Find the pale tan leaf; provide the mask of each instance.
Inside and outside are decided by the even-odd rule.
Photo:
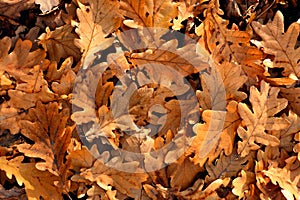
[[[264,52],[275,56],[274,61],[274,67],[284,68],[283,72],[282,74],[287,77],[292,74],[296,76],[299,80],[300,76],[300,64],[298,63],[300,52],[300,48],[295,49],[296,42],[299,34],[300,28],[299,24],[293,23],[288,29],[286,33],[284,33],[284,25],[283,14],[278,10],[273,20],[265,25],[263,25],[258,22],[252,22],[252,25],[256,33],[263,39],[262,44],[264,48]]]
[[[35,0],[36,5],[37,4],[40,4],[40,10],[44,13],[46,13],[52,10],[53,7],[57,6],[60,2],[60,0],[46,0],[48,1],[42,0]]]
[[[260,148],[260,144],[274,146],[278,146],[280,142],[278,138],[266,132],[268,130],[281,130],[285,128],[289,125],[288,121],[282,118],[272,117],[279,112],[287,106],[287,99],[276,99],[280,88],[270,88],[269,84],[268,84],[263,81],[261,83],[261,92],[259,92],[253,85],[250,89],[250,101],[252,105],[253,113],[245,103],[239,103],[238,110],[241,117],[247,129],[241,126],[238,129],[238,135],[243,140],[238,142],[238,153],[243,157],[247,155],[251,150],[256,150]]]
[[[300,181],[300,177],[299,173],[298,176],[294,178],[294,180],[291,179],[291,171],[285,168],[280,168],[271,166],[271,167],[268,168],[268,170],[264,170],[263,173],[271,179],[272,183],[276,185],[278,184],[283,190],[285,195],[287,196],[291,196],[291,198],[294,194],[293,200],[295,198],[297,200],[299,199],[300,189],[298,186],[297,188],[298,182]]]

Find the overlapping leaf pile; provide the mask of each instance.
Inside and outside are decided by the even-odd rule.
[[[0,1],[0,12],[4,17],[3,23],[13,28],[12,33],[3,28],[0,43],[0,199],[204,199],[300,199],[300,45],[299,40],[300,24],[295,22],[285,31],[283,15],[279,10],[268,23],[262,24],[260,19],[268,19],[267,10],[273,5],[252,5],[243,15],[243,19],[238,22],[224,19],[229,17],[228,7],[221,9],[218,1],[126,0],[86,0],[62,1],[57,0],[41,1],[26,0],[22,1]],[[35,22],[26,22],[24,26],[18,22],[24,11],[33,9],[40,5],[40,13]],[[118,148],[137,153],[148,153],[144,160],[136,162],[135,157],[123,157],[118,155]],[[190,144],[174,163],[172,159],[178,155],[179,144],[187,142],[181,140],[182,133],[189,136]],[[152,156],[151,152],[171,143],[175,144],[162,156]],[[128,107],[112,104],[113,93],[123,102],[130,98]],[[189,99],[181,100],[176,97],[195,93],[197,104]],[[143,137],[134,137],[123,130],[138,129]],[[120,163],[131,169],[139,169],[133,173],[117,170]],[[172,37],[172,33],[166,37],[166,29],[173,33],[185,34],[187,38]],[[143,67],[149,64],[165,68],[164,71]],[[165,167],[152,172],[156,163],[164,163]],[[132,71],[132,82],[128,83],[125,75]],[[155,34],[151,32],[154,28],[165,30]],[[159,80],[160,84],[150,83],[145,80]],[[98,141],[86,147],[86,141]],[[108,166],[109,162],[115,163],[115,169]],[[141,129],[151,123],[151,129]],[[174,70],[180,73],[179,77],[173,74]],[[130,29],[130,34],[121,35]]]

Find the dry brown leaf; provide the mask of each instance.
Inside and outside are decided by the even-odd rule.
[[[221,64],[215,64],[211,70],[211,74],[204,73],[200,76],[201,80],[202,91],[197,90],[197,95],[199,102],[200,107],[204,110],[210,109],[215,110],[224,110],[226,105],[226,101],[235,100],[239,102],[243,100],[247,97],[244,92],[238,91],[245,82],[246,82],[247,78],[245,75],[241,75],[241,67],[233,63],[224,62]]]
[[[35,51],[31,52],[30,52],[32,45],[31,41],[27,40],[23,41],[19,39],[15,45],[14,49],[13,51],[9,53],[9,49],[11,48],[11,39],[6,37],[2,39],[1,43],[4,45],[0,47],[1,48],[0,67],[0,75],[2,75],[5,71],[13,77],[18,80],[25,75],[27,75],[33,67],[33,66],[38,65],[42,65],[42,62],[46,55],[46,54],[43,50],[39,49]]]
[[[298,153],[298,159],[300,162],[300,133],[296,133],[298,134],[295,134],[295,138],[294,138],[297,142],[298,140],[298,144],[295,145],[293,149],[295,153]]]
[[[178,191],[185,190],[192,183],[196,175],[204,169],[199,166],[200,165],[196,165],[191,161],[190,161],[189,157],[183,156],[181,158],[177,160],[177,162],[170,165],[167,170],[168,176],[171,176],[170,185],[174,190],[180,190]]]
[[[223,149],[226,155],[230,155],[232,152],[234,144],[234,139],[236,134],[236,130],[241,120],[237,112],[237,102],[233,101],[228,104],[227,108],[227,112],[221,111],[215,111],[207,110],[203,112],[202,118],[207,123],[203,124],[198,123],[194,127],[194,132],[197,134],[192,143],[189,152],[194,152],[193,163],[199,163],[202,167],[208,159],[208,163],[212,163],[214,159],[218,157]]]
[[[91,188],[87,190],[87,195],[90,196],[86,199],[91,200],[97,200],[95,199],[104,200],[119,200],[116,198],[117,190],[108,190],[106,191],[104,190],[100,187],[96,185],[93,185],[92,188]]]
[[[20,125],[16,124],[19,120],[23,119],[26,115],[26,113],[22,112],[20,114],[19,109],[18,109],[13,106],[14,107],[8,106],[10,105],[6,102],[0,105],[0,115],[1,113],[0,120],[0,129],[2,130],[6,130],[4,129],[10,130],[11,135],[12,134],[16,134],[19,133],[20,129]],[[14,124],[13,126],[11,125]]]
[[[3,199],[15,199],[24,200],[26,199],[25,190],[22,188],[14,187],[10,189],[6,190],[0,183],[0,198]]]
[[[16,19],[20,17],[20,12],[25,10],[30,9],[34,7],[34,4],[35,0],[27,0],[23,1],[17,0],[1,0],[0,5],[0,12],[1,14],[11,18]]]
[[[158,64],[170,67],[174,69],[184,76],[187,76],[193,73],[196,73],[205,69],[209,67],[206,62],[209,59],[203,57],[205,56],[197,54],[196,49],[196,44],[188,44],[181,48],[178,48],[178,40],[172,40],[162,44],[154,49],[150,48],[149,50],[143,53],[135,53],[131,54],[130,59],[134,64],[139,66],[145,64]]]
[[[57,28],[53,31],[50,31],[49,27],[46,28],[46,32],[39,36],[39,42],[47,52],[48,55],[51,61],[56,61],[58,64],[62,58],[64,59],[70,56],[72,56],[76,62],[80,59],[80,50],[75,46],[74,41],[77,37],[72,31],[73,31],[73,27],[71,25],[67,24],[65,25]]]
[[[291,111],[289,111],[289,115],[287,116],[284,114],[285,115],[281,116],[289,122],[289,126],[282,130],[278,131],[272,131],[272,134],[280,139],[280,147],[285,149],[287,151],[292,153],[293,143],[292,141],[294,134],[300,131],[300,117],[296,114]]]
[[[94,160],[91,167],[85,169],[81,169],[81,174],[72,176],[72,180],[75,181],[84,179],[93,182],[97,183],[98,186],[105,190],[110,190],[113,185],[116,189],[120,192],[129,196],[133,196],[133,190],[142,188],[142,183],[147,180],[148,175],[140,173],[133,174],[117,170],[119,165],[123,165],[119,159],[109,160],[110,155],[107,151],[102,154],[100,159]],[[135,167],[137,163],[133,161],[125,164],[129,167],[128,168]],[[114,162],[115,169],[108,167],[107,164],[102,163],[102,161],[106,163],[109,162]]]
[[[278,10],[273,20],[273,21],[265,25],[263,25],[258,22],[252,22],[252,25],[256,33],[263,39],[262,43],[263,47],[265,53],[270,54],[275,56],[274,61],[274,67],[284,68],[282,74],[287,77],[292,74],[299,79],[300,77],[300,64],[298,63],[300,52],[300,48],[295,49],[295,47],[299,33],[300,29],[299,24],[293,23],[288,29],[286,33],[284,33],[284,23],[283,14]]]
[[[211,182],[215,180],[220,179],[235,177],[239,172],[242,169],[246,166],[246,162],[249,161],[247,157],[242,158],[237,155],[236,152],[234,152],[228,156],[225,156],[224,153],[221,153],[220,158],[217,160],[215,165],[211,163],[206,163],[205,167],[208,173],[208,175],[205,180],[210,183]]]
[[[181,192],[178,192],[177,195],[183,199],[191,200],[206,199],[220,199],[219,195],[217,194],[216,190],[222,186],[226,186],[225,187],[229,184],[230,180],[230,178],[227,178],[223,179],[219,179],[215,180],[211,183],[204,189],[204,181],[200,179],[199,179],[195,182],[193,186]]]
[[[200,36],[199,43],[202,47],[206,49],[209,53],[213,54],[214,58],[217,62],[223,62],[224,60],[230,62],[235,62],[240,64],[245,74],[247,74],[250,79],[250,81],[255,82],[255,76],[263,77],[264,68],[257,63],[263,56],[262,52],[258,49],[249,45],[251,36],[249,32],[237,30],[229,30],[227,27],[228,21],[224,20],[219,16],[218,12],[219,12],[217,7],[215,8],[211,8],[206,11],[206,17],[203,23],[198,26],[195,31],[198,36]],[[209,3],[214,4],[214,2],[212,1]]]
[[[64,163],[64,157],[70,142],[72,132],[75,127],[66,127],[66,124],[69,117],[69,110],[66,108],[60,111],[58,103],[49,103],[48,105],[44,105],[40,102],[38,102],[36,108],[29,110],[30,121],[28,120],[22,120],[18,122],[21,128],[21,133],[31,140],[34,141],[34,145],[28,144],[21,144],[17,146],[18,150],[24,154],[29,157],[40,158],[46,162],[39,162],[35,164],[38,169],[43,171],[48,170],[55,175],[59,176]]]
[[[300,115],[300,88],[280,88],[280,94],[289,101],[289,105],[294,112],[299,115]]]
[[[121,20],[118,9],[118,5],[117,1],[111,1],[105,0],[97,1],[99,0],[89,1],[89,5],[85,5],[79,1],[78,2],[79,7],[77,10],[77,14],[79,22],[72,21],[73,26],[76,26],[76,32],[80,38],[75,40],[75,45],[79,47],[83,53],[83,64],[85,68],[90,65],[96,56],[94,54],[99,51],[107,48],[112,45],[113,39],[111,38],[105,38],[107,35],[120,26]]]
[[[7,177],[11,179],[14,175],[19,185],[22,185],[24,182],[25,189],[28,199],[40,199],[40,197],[47,199],[58,199],[56,200],[62,199],[62,192],[61,188],[54,184],[60,179],[47,171],[40,171],[35,168],[35,163],[22,163],[24,157],[20,156],[8,161],[5,157],[0,157],[0,168],[6,172]]]
[[[251,193],[251,188],[255,182],[255,174],[252,172],[241,170],[241,176],[234,179],[232,182],[233,187],[232,192],[241,199],[244,197],[246,198],[250,198],[252,196]]]
[[[278,146],[280,142],[278,138],[266,132],[266,131],[271,130],[281,130],[285,128],[289,125],[288,121],[280,117],[275,117],[273,116],[279,112],[287,106],[287,99],[276,99],[280,88],[272,88],[266,83],[262,80],[260,88],[261,92],[259,92],[253,85],[250,89],[250,96],[249,98],[252,105],[253,113],[245,103],[239,103],[238,110],[241,117],[247,129],[241,126],[237,129],[239,137],[243,140],[238,142],[238,153],[243,157],[247,155],[252,150],[256,150],[260,148],[260,144],[274,146]]]
[[[172,25],[170,21],[177,15],[177,4],[169,0],[162,1],[156,0],[144,0],[140,1],[130,0],[122,0],[120,3],[120,12],[126,17],[133,20],[124,20],[123,23],[128,26],[132,28],[136,28],[139,26],[147,27],[168,28]]]
[[[267,169],[269,170],[263,170],[263,173],[270,178],[273,184],[276,185],[278,184],[282,189],[281,191],[286,198],[294,200],[293,199],[299,200],[298,199],[300,198],[299,193],[300,195],[300,188],[297,186],[299,181],[300,181],[300,176],[298,173],[296,177],[292,177],[291,175],[291,171],[289,169],[285,168],[280,168],[272,166],[271,166]],[[293,196],[294,194],[294,198]]]
[[[172,29],[175,30],[179,30],[185,27],[184,26],[182,23],[184,21],[188,19],[188,18],[192,18],[194,15],[193,16],[194,7],[196,3],[196,1],[192,0],[194,1],[188,2],[190,1],[179,2],[178,5],[178,15],[173,20],[173,24]]]
[[[27,93],[17,90],[9,90],[8,93],[10,100],[8,101],[8,105],[11,107],[20,109],[24,109],[26,110],[35,106],[38,101],[44,102],[45,103],[53,101],[55,99],[55,95],[48,87],[47,81],[43,79],[41,91],[37,93]]]

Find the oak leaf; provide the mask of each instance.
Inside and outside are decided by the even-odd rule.
[[[264,52],[271,55],[275,55],[274,62],[274,67],[284,68],[282,74],[287,77],[292,74],[299,79],[300,77],[300,64],[297,62],[300,58],[300,48],[295,49],[296,42],[300,31],[299,24],[293,23],[288,29],[286,33],[284,33],[284,25],[283,14],[278,10],[272,22],[270,22],[265,25],[263,25],[258,22],[252,22],[253,28],[258,35],[263,39],[262,43]]]
[[[99,159],[94,158],[92,163],[88,162],[83,163],[86,166],[91,166],[87,168],[82,168],[80,174],[75,175],[71,178],[73,181],[86,180],[97,183],[98,186],[105,190],[110,190],[113,185],[116,189],[120,192],[129,196],[133,196],[133,190],[142,188],[142,182],[146,181],[148,176],[145,174],[139,173],[133,174],[117,170],[119,164],[123,164],[117,162],[122,162],[120,159],[109,160],[110,154],[107,151],[100,155]],[[107,166],[106,162],[115,162],[115,169]],[[133,167],[137,164],[135,161],[126,163],[129,168]],[[78,153],[83,154],[79,151],[72,152],[75,154]],[[84,154],[88,154],[86,148],[84,153]],[[68,158],[72,159],[75,155]],[[88,156],[90,161],[91,156]],[[82,163],[77,163],[80,165]],[[92,166],[89,165],[92,164]],[[111,165],[113,164],[108,164]]]
[[[238,91],[245,82],[246,82],[247,78],[246,76],[241,74],[242,71],[240,66],[233,63],[225,62],[221,64],[212,64],[212,68],[210,73],[204,73],[200,75],[201,81],[202,91],[197,90],[197,95],[199,102],[200,107],[204,110],[224,110],[226,106],[226,102],[233,100],[240,101],[245,99],[246,95],[244,92]]]
[[[5,71],[13,77],[18,80],[25,75],[29,73],[33,66],[37,65],[41,65],[42,60],[45,58],[46,54],[43,50],[39,49],[35,51],[31,52],[30,52],[32,45],[31,41],[27,40],[23,41],[19,39],[15,45],[14,49],[13,51],[9,53],[9,49],[11,48],[11,39],[6,37],[2,39],[1,43],[4,44],[1,48],[2,54],[1,52],[0,63],[0,75],[2,75]]]
[[[112,45],[113,39],[111,38],[105,38],[108,34],[115,30],[119,25],[121,20],[118,9],[119,4],[115,1],[102,0],[100,1],[90,1],[89,5],[85,5],[79,1],[78,2],[79,7],[77,10],[77,15],[80,22],[72,21],[72,25],[76,27],[75,31],[79,35],[80,39],[75,39],[75,45],[79,47],[83,53],[83,63],[84,67],[89,66],[96,56],[94,54],[99,51],[107,48]]]
[[[225,156],[224,153],[221,153],[220,158],[217,160],[215,166],[211,163],[206,163],[205,167],[208,173],[208,175],[205,180],[209,182],[211,182],[218,179],[223,179],[227,177],[232,178],[230,177],[235,177],[240,170],[244,168],[248,159],[247,157],[242,158],[237,155],[236,152],[232,152],[229,156]]]
[[[270,166],[267,170],[263,170],[263,173],[270,178],[273,184],[277,185],[277,184],[282,188],[281,192],[282,192],[284,196],[290,199],[296,199],[296,200],[300,198],[299,193],[300,195],[300,188],[298,187],[298,183],[300,180],[300,176],[298,173],[296,177],[291,176],[291,172],[289,169],[285,168],[280,168],[272,166]],[[294,194],[294,198],[293,196]]]
[[[47,170],[57,176],[61,175],[61,170],[64,164],[64,157],[71,139],[72,129],[73,131],[74,127],[66,127],[66,125],[69,115],[67,107],[60,111],[58,103],[49,103],[48,105],[44,105],[40,102],[38,102],[35,109],[30,109],[29,112],[30,120],[23,120],[19,121],[21,129],[21,133],[34,142],[33,145],[25,143],[17,146],[18,150],[26,155],[26,156],[31,157],[43,159],[44,161],[36,163],[36,167],[40,170],[44,171]]]
[[[157,40],[157,48],[150,48],[149,50],[142,53],[134,53],[130,55],[130,61],[132,61],[134,65],[138,65],[139,66],[145,64],[156,64],[165,65],[174,69],[184,76],[187,76],[193,73],[196,73],[200,71],[204,70],[209,67],[207,62],[209,58],[202,55],[197,54],[196,49],[196,45],[192,43],[193,44],[188,44],[178,49],[178,41],[174,39],[164,43],[159,44]]]
[[[181,192],[178,192],[177,195],[183,199],[191,200],[206,199],[220,199],[219,195],[217,194],[216,190],[222,186],[226,186],[225,187],[229,184],[230,180],[230,178],[226,178],[224,179],[217,179],[215,180],[211,183],[204,189],[204,181],[200,179],[197,180],[192,187],[188,188],[185,190]]]
[[[168,165],[167,173],[169,174],[167,175],[171,177],[170,184],[170,186],[175,189],[175,188],[179,190],[185,190],[192,182],[197,174],[203,170],[199,165],[195,165],[192,161],[190,161],[189,157],[183,156],[179,159],[178,159],[176,163],[172,163],[169,167]]]
[[[65,25],[57,28],[53,31],[50,30],[48,26],[46,29],[46,32],[39,36],[39,42],[47,52],[48,56],[49,56],[50,60],[56,61],[58,63],[60,62],[61,58],[66,58],[70,56],[72,56],[76,61],[80,59],[80,53],[79,49],[75,46],[74,41],[77,37],[72,31],[73,31],[73,27],[71,25],[67,24]]]
[[[176,17],[177,13],[177,4],[169,0],[162,1],[156,0],[145,0],[141,1],[129,0],[122,0],[120,3],[120,12],[126,17],[133,20],[124,20],[124,24],[132,28],[136,28],[139,26],[148,27],[152,27],[169,28],[171,25],[171,20]]]
[[[28,199],[32,200],[39,199],[42,197],[46,199],[62,199],[62,192],[61,188],[54,184],[60,179],[47,171],[40,171],[36,169],[34,163],[22,163],[24,157],[20,156],[8,161],[5,157],[0,157],[0,168],[6,172],[7,177],[11,179],[14,174],[17,181],[20,186],[24,183],[25,189]]]
[[[253,172],[241,170],[241,176],[238,177],[233,180],[232,183],[233,187],[232,192],[241,199],[244,197],[246,197],[250,198],[251,194],[251,184],[252,186],[255,182],[255,175]]]
[[[9,106],[8,102],[7,102],[0,104],[0,114],[1,112],[0,121],[0,129],[2,130],[6,130],[4,129],[10,130],[11,135],[12,134],[16,134],[19,133],[20,129],[20,127],[16,122],[23,119],[26,115],[26,113],[22,112],[17,108]],[[11,125],[14,124],[13,126]]]
[[[215,61],[219,63],[223,61],[234,62],[240,64],[245,74],[247,74],[251,81],[255,81],[256,76],[262,77],[264,72],[263,67],[258,64],[259,60],[262,59],[263,53],[258,49],[254,47],[250,46],[250,42],[251,36],[249,32],[245,31],[235,30],[231,30],[227,28],[228,24],[228,20],[223,20],[218,14],[219,12],[218,7],[214,7],[214,5],[210,5],[206,12],[206,17],[203,23],[198,26],[195,31],[198,36],[200,36],[199,43],[200,45],[213,55]],[[214,4],[213,0],[210,4]]]
[[[297,114],[300,115],[300,88],[280,88],[280,94],[289,101],[289,105],[292,110],[293,111]]]
[[[236,134],[236,130],[241,120],[237,112],[237,102],[231,101],[227,107],[227,111],[221,111],[205,110],[202,115],[203,120],[207,123],[204,124],[198,123],[192,128],[196,134],[190,147],[189,152],[194,152],[195,156],[192,158],[194,163],[199,163],[202,167],[208,159],[208,163],[212,163],[214,159],[218,157],[223,150],[227,156],[231,154],[233,149],[234,143],[234,139]]]
[[[298,134],[295,134],[295,138],[294,138],[297,142],[298,140],[298,144],[295,145],[293,149],[294,151],[294,152],[298,153],[298,159],[300,162],[300,133],[296,133]]]
[[[273,116],[279,112],[287,106],[287,99],[276,99],[280,88],[270,88],[269,84],[268,84],[263,81],[261,83],[261,92],[259,92],[253,85],[250,89],[250,95],[249,99],[252,105],[253,113],[245,103],[239,103],[238,107],[238,111],[247,129],[241,126],[237,129],[239,137],[243,140],[238,142],[238,153],[243,157],[247,155],[251,150],[256,150],[260,148],[259,144],[274,146],[278,146],[280,142],[278,138],[265,131],[272,130],[281,130],[285,128],[289,125],[289,122],[284,119],[280,117],[275,117]]]

